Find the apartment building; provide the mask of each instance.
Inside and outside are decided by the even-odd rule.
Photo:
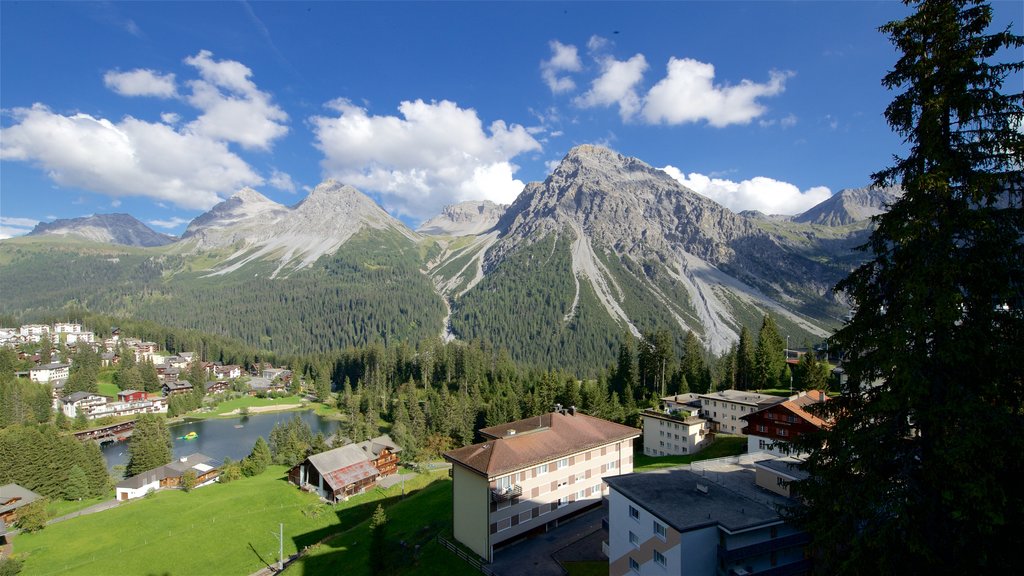
[[[700,416],[710,421],[713,432],[741,435],[745,422],[741,420],[743,416],[785,401],[785,397],[762,394],[754,392],[734,390],[723,390],[716,392],[700,395],[701,405]]]
[[[665,412],[647,409],[641,412],[643,435],[643,450],[645,455],[650,456],[683,455],[696,453],[712,442],[713,436],[710,432],[710,425],[708,421],[698,416],[692,416],[685,412]]]
[[[34,382],[43,383],[49,383],[58,380],[66,380],[69,376],[70,364],[54,362],[33,367],[29,371],[30,380]]]
[[[782,402],[741,417],[745,424],[742,433],[748,437],[748,453],[761,451],[777,456],[784,456],[788,454],[787,444],[803,434],[825,427],[827,422],[809,411],[810,407],[828,400],[827,396],[823,391],[812,390],[794,395]]]
[[[571,408],[479,430],[487,441],[446,452],[443,457],[452,464],[454,537],[487,561],[492,561],[495,549],[527,534],[556,526],[558,521],[600,504],[608,489],[604,480],[612,476],[631,472],[633,464],[633,440],[641,434],[637,429],[586,415]]]
[[[700,466],[618,476],[608,479],[608,542],[609,572],[610,576],[675,574],[681,576],[745,576],[759,574],[807,574],[812,566],[806,548],[810,540],[809,535],[784,522],[776,510],[796,503],[778,491],[781,484],[768,466],[758,467],[753,457],[745,456],[706,461]]]

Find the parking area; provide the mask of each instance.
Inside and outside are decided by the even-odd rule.
[[[565,572],[558,561],[599,560],[607,560],[601,553],[601,543],[602,537],[601,522],[606,513],[603,508],[598,507],[546,533],[537,535],[498,551],[494,554],[494,560],[488,567],[499,576],[564,576]]]

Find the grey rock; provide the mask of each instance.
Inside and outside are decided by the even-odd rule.
[[[131,215],[119,213],[117,214],[99,214],[91,216],[69,219],[60,219],[45,223],[40,223],[27,235],[32,236],[50,235],[79,237],[91,241],[131,246],[146,247],[162,246],[177,241],[176,237],[156,232]]]

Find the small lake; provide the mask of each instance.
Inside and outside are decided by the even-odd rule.
[[[261,435],[266,440],[275,424],[288,421],[297,415],[309,425],[314,434],[321,432],[326,437],[338,430],[338,422],[323,418],[310,409],[298,412],[284,412],[257,414],[232,418],[213,418],[199,421],[175,423],[170,426],[173,445],[173,455],[175,459],[199,452],[218,460],[228,457],[237,462],[249,454],[257,438]],[[101,448],[109,469],[127,463],[128,455],[128,442],[107,444]],[[196,432],[199,436],[192,440],[186,440],[181,438],[191,432]]]

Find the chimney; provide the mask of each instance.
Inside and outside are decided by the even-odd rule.
[[[514,429],[509,429],[506,434],[508,436],[513,436],[516,434],[516,430]]]
[[[562,406],[560,403],[556,403],[554,406],[554,412],[558,412],[561,413],[562,411]]]

